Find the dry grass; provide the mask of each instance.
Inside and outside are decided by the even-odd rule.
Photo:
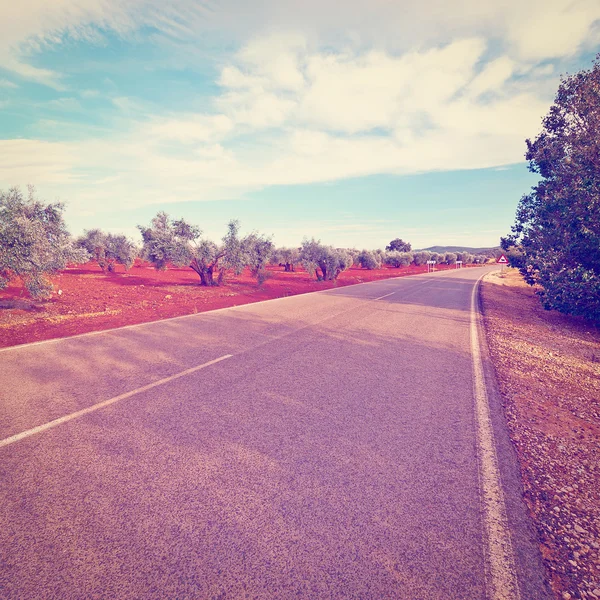
[[[566,316],[543,309],[533,289],[526,285],[515,270],[506,270],[503,277],[496,273],[487,277],[482,288],[484,318],[490,350],[505,405],[511,435],[519,456],[527,505],[538,529],[543,557],[557,598],[600,598],[600,330],[585,320]]]

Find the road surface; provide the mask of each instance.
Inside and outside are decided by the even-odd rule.
[[[520,498],[518,473],[484,350],[478,358],[476,313],[472,312],[473,287],[485,269],[466,269],[362,284],[84,336],[17,347],[0,351],[0,598],[76,598],[294,598],[509,599],[534,600],[548,597],[535,539]]]

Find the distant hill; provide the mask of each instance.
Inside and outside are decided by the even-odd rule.
[[[480,254],[492,257],[495,257],[500,255],[502,251],[500,246],[495,247],[479,248],[456,246],[433,246],[431,247],[420,249],[426,251],[439,253],[454,252],[467,252],[475,255]]]

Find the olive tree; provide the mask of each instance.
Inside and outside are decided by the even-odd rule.
[[[387,252],[397,251],[398,252],[411,252],[411,244],[408,242],[406,242],[399,238],[396,238],[390,242],[388,246],[385,248]]]
[[[413,255],[409,252],[390,251],[385,254],[385,258],[384,260],[387,265],[395,268],[406,267],[410,265],[413,260]]]
[[[302,263],[306,270],[312,275],[316,275],[317,280],[335,280],[341,272],[352,266],[353,262],[352,256],[348,252],[344,250],[321,244],[320,240],[313,239],[304,239],[300,251],[300,255]]]
[[[197,226],[189,224],[184,219],[172,220],[165,212],[159,212],[152,221],[150,227],[138,226],[143,237],[143,257],[153,263],[157,269],[166,269],[168,262],[179,266],[187,265],[199,275],[201,285],[208,286],[220,285],[224,282],[227,269],[239,274],[247,264],[247,256],[239,236],[239,222],[235,220],[230,221],[227,227],[227,231],[220,244],[201,237],[201,231]]]
[[[370,270],[377,269],[381,267],[381,258],[379,254],[367,250],[363,250],[354,258],[353,256],[353,263],[357,263],[363,268]]]
[[[251,273],[259,283],[263,283],[267,276],[267,272],[266,268],[273,256],[274,252],[274,245],[270,238],[256,232],[253,232],[242,239],[242,247],[245,254],[245,262],[250,268]]]
[[[84,248],[97,263],[104,272],[113,272],[117,263],[125,265],[126,271],[132,266],[138,254],[138,249],[132,241],[128,239],[125,235],[106,233],[98,229],[84,230],[84,234],[77,239],[75,243],[77,247]]]
[[[431,260],[432,253],[428,251],[422,251],[414,253],[413,258],[414,264],[417,266],[426,265],[427,261]]]
[[[296,248],[290,248],[282,247],[276,249],[273,254],[272,259],[274,262],[284,267],[285,272],[291,272],[295,271],[295,266],[301,262],[300,254],[300,250]]]
[[[449,253],[445,253],[443,260],[444,263],[448,265],[452,265],[456,264],[457,259],[457,255],[456,253],[448,252]]]
[[[64,205],[60,203],[47,203],[36,198],[34,188],[30,185],[28,195],[24,196],[19,188],[14,187],[5,192],[0,190],[0,289],[4,288],[16,276],[21,277],[27,290],[36,299],[50,298],[54,287],[48,276],[66,267],[67,263],[80,263],[88,260],[88,253],[83,249],[75,248],[63,218]]]

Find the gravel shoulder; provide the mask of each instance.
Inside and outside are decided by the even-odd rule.
[[[494,272],[485,277],[481,290],[484,321],[490,353],[503,399],[511,438],[516,448],[521,470],[525,501],[538,532],[542,554],[554,594],[561,600],[600,598],[600,329],[586,321],[543,309],[533,289],[525,284],[516,270],[506,269],[503,274]]]

